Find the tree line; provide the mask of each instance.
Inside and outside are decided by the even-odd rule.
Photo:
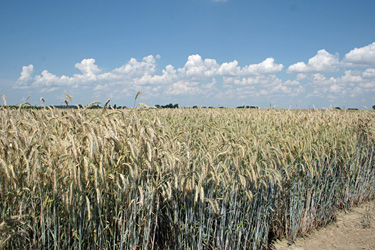
[[[22,105],[2,105],[2,107],[10,109],[20,109],[18,108],[27,109],[40,109],[48,107],[59,109],[72,109],[85,108],[85,106],[81,104],[75,105],[54,105],[44,106],[28,105],[24,105],[20,104]],[[156,103],[155,108],[162,109],[175,109],[179,108],[179,104],[175,104],[169,103],[170,104],[162,105],[157,104]],[[256,106],[251,106],[244,105],[240,106],[235,107],[239,109],[245,108],[243,109],[258,109],[258,107]],[[111,105],[108,106],[109,109],[125,109],[129,107],[125,106],[117,106],[115,103],[113,106]],[[100,104],[96,104],[90,107],[88,108],[90,109],[101,109],[103,108]],[[191,108],[216,108],[212,106],[207,107],[205,106],[200,107],[196,105],[195,105],[191,107]],[[357,108],[349,108],[346,110],[360,110]],[[335,107],[336,110],[342,110],[342,108],[340,107]],[[373,105],[371,109],[375,110],[375,105]],[[219,108],[225,108],[227,107],[221,106],[216,107]],[[190,107],[183,107],[186,108],[190,108]]]

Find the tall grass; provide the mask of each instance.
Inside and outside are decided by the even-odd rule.
[[[366,200],[375,198],[374,131],[374,113],[369,111],[299,110],[175,109],[171,110],[139,109],[95,111],[83,108],[63,111],[51,108],[40,110],[13,110],[2,108],[0,112],[0,151],[0,248],[9,249],[25,248],[32,249],[259,249],[267,246],[271,236],[287,237],[290,241],[334,220],[338,209],[347,209]]]

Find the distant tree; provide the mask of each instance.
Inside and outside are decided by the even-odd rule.
[[[159,106],[160,105],[156,105],[154,106],[158,108],[158,106],[162,108],[179,108],[178,104],[174,104],[170,103],[170,104]]]
[[[375,110],[375,105],[372,106],[373,110]]]
[[[199,108],[197,107],[199,106],[195,105],[191,108]]]
[[[259,107],[255,106],[252,106],[242,105],[244,106],[239,106],[236,108],[240,108],[251,109],[255,109]]]
[[[154,106],[157,108],[161,108],[161,106],[157,104]]]
[[[348,110],[358,110],[358,108],[348,108]]]
[[[92,109],[99,109],[103,108],[99,105],[98,104],[94,105],[91,107],[89,108]]]
[[[335,109],[340,110],[342,109],[339,107],[335,107]]]

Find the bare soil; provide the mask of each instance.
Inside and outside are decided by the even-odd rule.
[[[335,222],[325,227],[313,231],[309,236],[298,238],[292,245],[288,245],[288,241],[286,240],[275,242],[271,249],[278,250],[338,250],[375,250],[375,201],[371,201],[354,208],[350,211],[346,212],[340,211]]]

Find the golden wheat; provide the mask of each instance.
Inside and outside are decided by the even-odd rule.
[[[327,224],[334,219],[338,209],[346,208],[375,197],[375,125],[375,117],[373,111],[300,110],[252,109],[153,109],[149,107],[120,110],[107,109],[109,99],[101,111],[88,109],[96,103],[74,110],[60,110],[49,107],[38,110],[0,108],[0,248],[71,249],[256,249],[267,246],[271,234],[293,240],[296,236],[308,233],[312,228]]]

